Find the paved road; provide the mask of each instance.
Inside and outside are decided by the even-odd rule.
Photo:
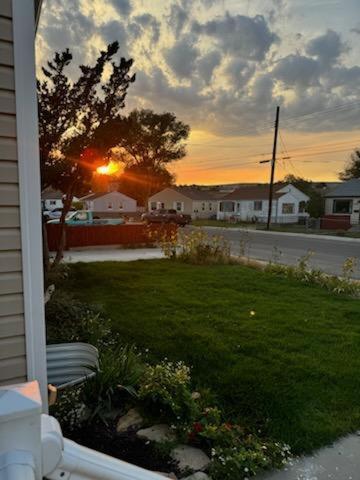
[[[342,274],[342,266],[346,258],[351,257],[357,258],[358,262],[358,266],[353,277],[360,279],[360,239],[340,238],[336,237],[301,234],[297,234],[266,232],[255,230],[250,230],[226,228],[203,227],[210,234],[221,234],[230,241],[233,253],[236,253],[245,250],[245,255],[255,259],[269,261],[277,255],[279,263],[290,264],[295,264],[299,258],[307,254],[309,250],[315,253],[309,262],[312,267],[323,269],[326,273],[338,275]]]

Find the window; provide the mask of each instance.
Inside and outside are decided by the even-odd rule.
[[[212,211],[212,203],[209,203],[209,211]]]
[[[295,204],[293,203],[284,203],[282,206],[282,213],[285,214],[293,214],[295,210]]]
[[[164,209],[165,207],[165,206],[164,202],[157,202],[157,209]]]
[[[262,201],[254,201],[254,211],[261,211],[262,209]]]
[[[174,207],[176,211],[181,212],[183,211],[183,202],[174,202]]]
[[[235,204],[234,202],[230,202],[224,201],[225,202],[220,202],[220,211],[223,212],[234,212],[235,208]]]
[[[338,200],[334,200],[333,203],[333,213],[344,214],[351,214],[352,212],[352,200],[344,200],[340,199]]]
[[[121,202],[119,202],[119,209],[122,210],[123,210],[123,203]]]
[[[55,200],[50,200],[50,205],[56,205],[57,203],[57,201]]]
[[[205,203],[203,202],[201,207],[202,211],[205,211]]]
[[[305,201],[301,201],[300,203],[299,201],[299,213],[305,213],[306,211],[306,203]]]
[[[73,218],[74,221],[86,221],[87,219],[87,213],[85,212],[78,212]]]
[[[113,208],[113,203],[112,202],[108,202],[108,207],[106,207],[110,210],[114,209]]]
[[[156,210],[157,206],[156,202],[151,202],[150,205],[150,210],[152,211]]]

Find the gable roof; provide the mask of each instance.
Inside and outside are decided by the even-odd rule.
[[[222,199],[227,200],[267,200],[269,197],[269,185],[263,185],[259,186],[244,187],[239,188],[228,194]],[[274,199],[277,199],[289,192],[278,192],[274,191],[273,196]],[[277,184],[274,189],[278,188]]]
[[[214,189],[199,189],[191,187],[168,187],[171,189],[176,191],[189,198],[193,200],[208,201],[217,200],[224,197],[225,193]]]
[[[112,194],[116,194],[127,198],[131,200],[135,200],[134,199],[120,192],[116,191],[106,191],[104,192],[99,192],[91,193],[79,199],[81,201],[91,201],[104,196]]]
[[[352,179],[343,183],[327,192],[325,196],[326,197],[360,197],[360,178],[356,178],[358,179]]]

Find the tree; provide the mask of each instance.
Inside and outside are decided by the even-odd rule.
[[[60,221],[61,227],[61,241],[54,261],[55,265],[61,260],[65,241],[65,218],[71,206],[75,193],[79,195],[87,191],[94,171],[109,155],[110,150],[118,143],[112,136],[102,136],[102,132],[119,116],[121,110],[125,105],[125,99],[129,85],[135,81],[135,75],[129,74],[134,60],[121,58],[117,64],[113,59],[119,48],[118,41],[108,45],[106,51],[101,51],[93,66],[80,65],[80,75],[76,82],[72,83],[66,73],[66,69],[72,61],[72,55],[68,49],[61,53],[55,53],[53,60],[43,70],[45,80],[38,81],[39,133],[42,189],[50,186],[64,193],[64,205]],[[111,72],[106,81],[103,81],[104,68],[110,66]]]
[[[173,113],[167,113],[157,114],[150,110],[134,110],[127,116],[113,122],[113,133],[118,139],[118,147],[114,152],[117,159],[124,164],[124,172],[120,179],[121,188],[130,195],[136,198],[141,205],[147,205],[148,198],[156,192],[174,183],[174,177],[167,169],[169,164],[184,157],[186,153],[184,141],[188,138],[190,130],[189,126],[177,120]]]
[[[290,183],[304,193],[310,197],[309,201],[306,207],[306,211],[308,212],[311,217],[317,218],[321,217],[324,213],[324,200],[320,192],[315,189],[312,182],[301,177],[290,174],[284,177],[283,182]]]
[[[351,154],[349,163],[339,175],[339,178],[344,181],[345,181],[356,178],[360,178],[360,149],[357,149]]]

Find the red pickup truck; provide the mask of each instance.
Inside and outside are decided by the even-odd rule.
[[[191,222],[191,217],[192,216],[178,212],[174,209],[159,209],[143,214],[141,219],[147,223],[171,223],[176,224],[181,226],[185,226]]]

